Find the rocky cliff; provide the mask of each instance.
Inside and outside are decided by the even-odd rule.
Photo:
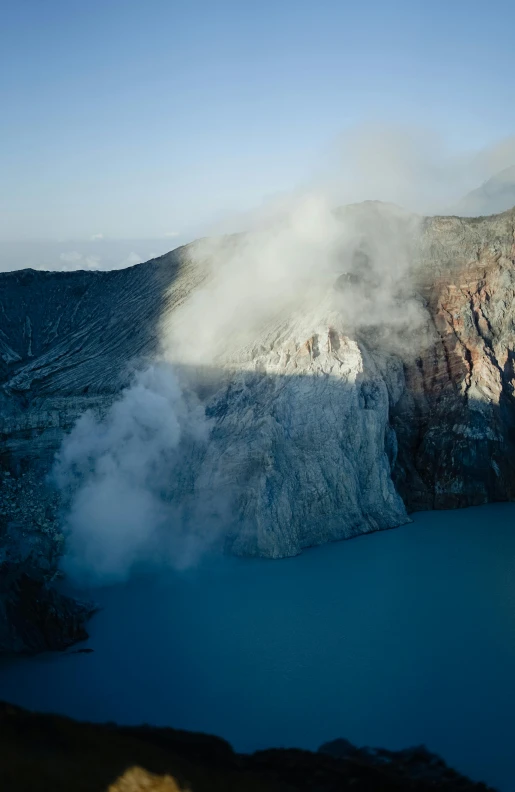
[[[428,309],[433,339],[415,358],[403,360],[405,385],[402,396],[392,408],[390,419],[399,443],[399,455],[392,475],[409,510],[466,506],[513,498],[515,481],[513,464],[514,376],[515,212],[511,210],[501,215],[478,219],[436,218],[426,221],[416,276],[417,288]]]
[[[46,273],[28,270],[0,275],[0,456],[1,496],[0,528],[5,589],[0,598],[0,646],[4,651],[65,646],[79,635],[88,605],[71,614],[69,601],[56,601],[48,583],[56,574],[56,559],[63,548],[59,499],[46,477],[63,436],[86,409],[104,416],[135,369],[150,364],[163,350],[163,333],[168,339],[165,356],[174,363],[180,360],[181,379],[197,391],[209,419],[210,439],[203,451],[191,457],[189,473],[170,485],[168,497],[188,501],[224,496],[226,542],[233,552],[278,557],[298,553],[303,547],[405,523],[410,510],[464,506],[514,498],[514,381],[515,210],[487,218],[438,217],[417,221],[416,232],[410,233],[408,263],[392,286],[378,279],[369,259],[380,255],[383,238],[388,260],[400,254],[386,245],[387,235],[376,229],[373,247],[360,241],[353,255],[318,290],[306,305],[269,318],[254,334],[200,362],[181,358],[174,331],[190,301],[213,276],[203,250],[194,244],[147,263],[117,272]],[[20,611],[35,585],[58,623],[62,613],[64,635],[44,627],[48,620],[34,617],[30,641],[11,614]],[[206,328],[188,324],[188,343],[202,346]],[[398,325],[398,316],[405,313],[417,319]],[[224,243],[230,247],[241,243],[233,237]]]

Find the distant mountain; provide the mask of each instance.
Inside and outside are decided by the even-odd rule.
[[[515,206],[515,165],[499,172],[480,186],[463,197],[451,210],[452,214],[460,216],[484,216],[501,213]]]
[[[0,239],[0,273],[28,268],[46,271],[68,271],[83,270],[90,271],[123,269],[165,254],[172,248],[179,246],[184,240],[177,236],[168,235],[161,238],[137,239],[114,239],[97,236],[89,239],[50,240],[46,239],[37,240],[25,239],[14,240]]]

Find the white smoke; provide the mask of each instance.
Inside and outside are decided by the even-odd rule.
[[[207,272],[205,284],[191,294],[181,309],[171,317],[171,326],[164,324],[162,333],[165,355],[189,363],[212,363],[220,353],[252,339],[265,323],[279,313],[285,314],[308,303],[312,304],[323,292],[326,286],[327,270],[335,253],[339,232],[338,223],[322,195],[311,194],[294,200],[286,211],[281,211],[253,232],[238,237],[206,239],[197,244],[193,256]],[[308,292],[308,287],[315,288],[318,282],[317,294]]]
[[[455,213],[453,207],[469,192],[505,168],[515,165],[515,135],[480,149],[455,147],[434,129],[415,126],[402,126],[379,124],[365,124],[349,130],[333,143],[316,178],[323,181],[332,201],[342,205],[372,199],[396,204],[411,212],[427,215]]]
[[[206,274],[202,286],[192,291],[179,309],[162,318],[162,340],[165,357],[188,364],[220,365],[240,359],[243,348],[259,344],[259,338],[274,325],[279,325],[292,315],[318,314],[318,320],[324,322],[324,314],[338,312],[350,333],[358,327],[383,325],[416,328],[426,319],[419,302],[411,298],[409,283],[413,268],[414,250],[420,231],[421,218],[396,206],[369,202],[336,210],[322,192],[309,192],[291,198],[289,205],[283,201],[275,214],[262,218],[251,232],[235,236],[201,240],[191,253],[192,259]]]
[[[166,497],[171,478],[176,477],[185,445],[205,443],[208,429],[203,410],[191,394],[184,391],[170,366],[156,365],[137,376],[135,381],[112,406],[104,420],[99,420],[90,412],[83,415],[65,440],[57,457],[54,469],[55,482],[68,499],[65,527],[67,539],[66,571],[74,577],[92,582],[124,580],[135,566],[151,561],[180,565],[190,563],[195,553],[195,535],[184,533],[184,516]]]

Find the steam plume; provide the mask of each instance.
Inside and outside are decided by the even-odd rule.
[[[202,444],[207,436],[207,426],[203,411],[191,395],[183,392],[171,367],[156,365],[137,376],[134,383],[111,408],[104,420],[97,420],[91,412],[84,414],[64,442],[56,460],[54,474],[57,486],[70,497],[66,519],[67,541],[66,571],[91,583],[124,579],[138,564],[160,560],[180,565],[188,562],[195,543],[184,535],[183,515],[164,497],[181,461],[181,450],[186,444]]]

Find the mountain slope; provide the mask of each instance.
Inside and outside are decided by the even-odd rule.
[[[504,212],[515,206],[515,165],[496,174],[485,182],[481,186],[464,196],[452,209],[452,213],[464,217],[474,217],[491,215]]]

